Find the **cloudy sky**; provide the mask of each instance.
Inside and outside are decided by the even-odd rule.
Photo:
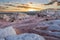
[[[0,13],[1,11],[9,11],[10,12],[10,11],[27,11],[27,10],[32,10],[32,9],[35,9],[35,10],[40,10],[45,8],[60,8],[60,6],[58,7],[58,6],[55,6],[55,4],[54,5],[48,5],[47,6],[45,5],[43,6],[43,4],[46,4],[49,3],[51,0],[0,0]],[[26,4],[26,3],[32,2],[33,4],[32,5]],[[21,6],[21,2],[23,4],[25,3],[26,6],[23,5],[23,6]],[[42,4],[41,6],[40,3]],[[11,4],[9,4],[10,2]],[[37,2],[38,4],[36,4]],[[5,4],[6,3],[6,4]],[[35,4],[34,3],[35,3]],[[34,4],[34,5],[33,4]],[[39,4],[39,5],[38,4]],[[28,5],[28,6],[27,5]],[[36,6],[37,5],[37,6]]]
[[[9,2],[13,2],[24,3],[30,2],[37,3],[48,3],[50,1],[48,0],[0,0],[0,3],[2,3],[6,2],[4,3]]]

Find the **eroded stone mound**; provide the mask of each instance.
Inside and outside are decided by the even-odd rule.
[[[11,27],[3,28],[5,29],[0,29],[0,38],[4,38],[8,36],[15,35],[16,35],[16,33],[13,27],[9,26]]]
[[[23,34],[14,36],[10,36],[5,39],[7,40],[45,40],[44,37],[41,36],[36,34],[30,33],[25,33]]]

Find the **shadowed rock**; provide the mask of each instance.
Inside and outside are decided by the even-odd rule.
[[[0,40],[6,40],[4,38],[0,38]]]

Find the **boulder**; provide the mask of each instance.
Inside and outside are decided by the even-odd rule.
[[[0,40],[6,40],[4,38],[0,38]]]
[[[0,37],[3,37],[1,38],[6,37],[12,35],[16,35],[16,33],[13,27],[7,27],[3,29],[0,29]]]
[[[41,36],[36,34],[30,33],[24,33],[24,34],[11,36],[6,37],[6,40],[45,40],[44,37]]]

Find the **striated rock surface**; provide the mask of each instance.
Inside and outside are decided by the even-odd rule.
[[[0,29],[0,34],[1,36],[0,37],[6,37],[6,40],[19,40],[20,39],[23,40],[23,39],[21,39],[21,35],[24,39],[28,37],[29,39],[26,40],[32,40],[33,38],[30,39],[30,36],[24,37],[22,35],[26,35],[22,33],[35,33],[42,36],[45,38],[45,40],[60,40],[60,10],[55,10],[55,9],[46,9],[39,12],[33,12],[34,14],[37,13],[37,15],[33,15],[33,16],[32,15],[25,15],[25,14],[23,14],[22,15],[21,14],[17,16],[15,15],[16,17],[19,17],[13,20],[13,22],[10,21],[3,20],[2,19],[0,20],[0,28],[2,28],[2,29]],[[18,34],[16,35],[16,33]],[[12,35],[11,37],[10,35]],[[8,36],[7,38],[6,36]],[[12,28],[11,28],[12,25]],[[22,35],[19,34],[22,34]],[[39,36],[38,39],[39,39]],[[20,17],[20,16],[22,16]],[[30,12],[29,13],[30,13]],[[32,12],[31,12],[32,13]],[[8,19],[8,18],[7,18]],[[28,35],[28,34],[27,34]],[[30,35],[30,34],[29,35]]]

